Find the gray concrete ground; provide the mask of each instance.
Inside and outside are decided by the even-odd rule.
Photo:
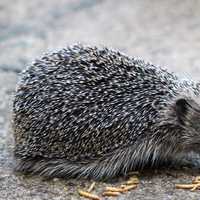
[[[118,49],[128,54],[139,57],[158,65],[165,66],[171,71],[177,72],[182,76],[192,77],[194,79],[199,80],[200,70],[200,58],[199,54],[200,46],[200,1],[196,0],[170,0],[166,1],[152,0],[151,1],[145,0],[136,1],[132,0],[108,0],[50,0],[46,1],[38,0],[31,1],[23,0],[1,0],[0,3],[0,199],[12,200],[16,199],[25,200],[40,200],[53,199],[51,200],[72,199],[74,200],[81,199],[77,194],[77,188],[86,188],[90,183],[90,181],[79,180],[62,180],[56,179],[48,181],[38,177],[29,177],[13,174],[12,169],[13,162],[12,155],[13,142],[12,135],[12,130],[10,126],[11,103],[19,71],[23,69],[35,58],[39,57],[43,52],[55,50],[75,42],[80,42],[88,44],[103,45]],[[196,200],[200,199],[200,191],[194,192],[174,189],[174,183],[190,182],[198,173],[191,169],[186,169],[181,171],[167,170],[141,172],[140,177],[141,182],[136,190],[123,195],[115,199],[132,199],[151,200],[155,199],[166,200],[173,199]],[[98,182],[95,193],[99,194],[107,184]],[[118,179],[112,184],[119,184],[123,182],[123,179]]]

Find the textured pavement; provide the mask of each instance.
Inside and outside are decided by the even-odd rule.
[[[54,200],[66,200],[70,199],[74,200],[81,199],[77,194],[77,188],[86,188],[92,182],[81,180],[62,180],[58,179],[50,180],[45,180],[39,177],[30,177],[18,175],[12,172],[13,161],[12,156],[13,140],[10,122],[11,104],[19,72],[27,66],[34,59],[40,57],[42,53],[55,50],[77,42],[93,45],[106,46],[121,50],[125,53],[151,62],[156,65],[160,65],[185,77],[190,77],[200,81],[200,1],[196,0],[173,0],[163,1],[155,0],[147,1],[125,0],[121,1],[117,0],[50,0],[46,1],[38,0],[31,1],[23,0],[1,0],[0,3],[0,199],[13,200],[45,200],[49,199]],[[187,169],[178,171],[172,170],[146,171],[140,173],[139,177],[141,181],[138,188],[115,199],[157,200],[200,200],[200,191],[190,192],[192,191],[178,190],[174,188],[175,183],[183,183],[190,182],[195,176],[200,174],[192,169]],[[95,192],[99,195],[104,187],[111,184],[102,183],[98,183]],[[121,178],[116,180],[112,184],[120,184],[125,180]]]

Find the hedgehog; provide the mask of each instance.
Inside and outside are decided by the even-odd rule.
[[[182,156],[190,152],[198,152],[200,145],[200,98],[199,83],[191,80],[183,79],[165,69],[126,55],[118,51],[104,47],[99,47],[76,44],[54,52],[46,54],[41,58],[36,60],[23,71],[16,89],[16,93],[13,102],[13,114],[12,121],[15,143],[14,151],[15,163],[15,171],[27,174],[34,174],[51,178],[55,177],[68,178],[86,178],[98,180],[104,180],[127,174],[134,170],[141,170],[147,167],[155,168],[163,164],[181,160]]]

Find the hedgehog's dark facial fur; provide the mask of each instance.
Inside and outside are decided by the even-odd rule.
[[[43,57],[37,60],[22,73],[21,80],[18,85],[13,105],[13,126],[15,141],[16,170],[21,172],[44,175],[50,177],[84,177],[98,179],[110,178],[122,174],[126,174],[129,170],[140,169],[149,165],[155,167],[162,163],[175,159],[178,153],[199,148],[200,128],[200,109],[198,101],[199,89],[193,81],[181,81],[177,76],[151,64],[127,56],[119,52],[104,48],[91,47],[79,45],[75,45]]]
[[[185,150],[191,150],[195,151],[200,152],[200,97],[193,98],[189,98],[185,97],[186,98],[181,98],[176,101],[175,106],[175,111],[177,116],[178,122],[180,125],[180,126],[184,128],[183,141],[182,145]]]

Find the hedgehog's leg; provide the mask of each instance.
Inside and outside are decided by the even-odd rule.
[[[187,167],[196,169],[200,169],[200,154],[199,154],[195,152],[181,152],[183,153],[179,153],[175,155],[174,156],[171,163],[173,168],[178,168],[178,169],[183,167]]]
[[[191,151],[188,155],[187,153],[186,160],[191,161],[192,165],[192,167],[199,169],[200,169],[200,153],[192,152]]]

